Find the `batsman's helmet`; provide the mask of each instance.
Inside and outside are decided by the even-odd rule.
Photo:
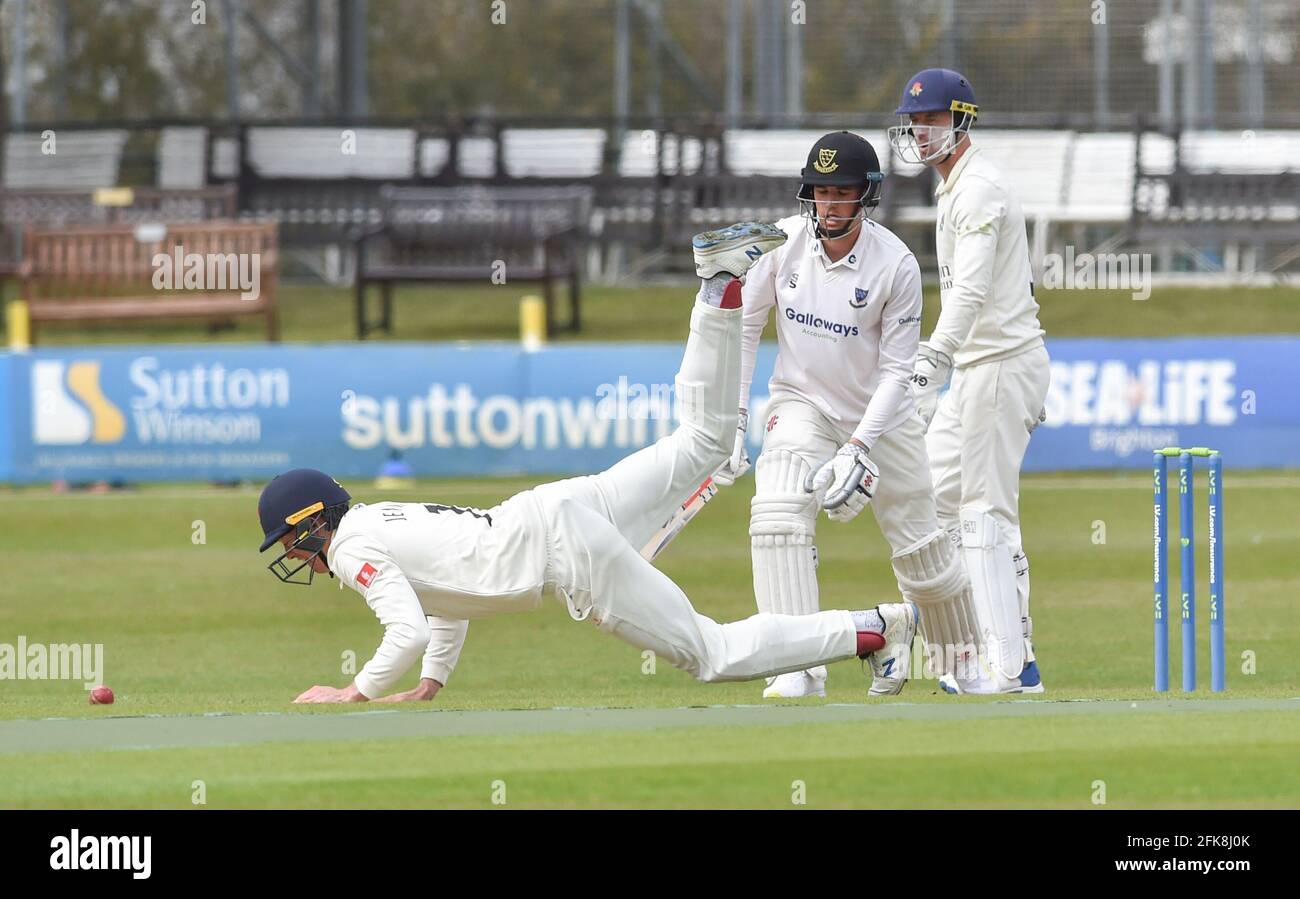
[[[803,214],[808,217],[815,236],[837,238],[849,233],[860,226],[868,211],[878,205],[884,176],[875,150],[867,140],[856,134],[846,131],[827,133],[817,140],[809,153],[805,167],[801,171],[801,185],[797,195]],[[861,191],[858,201],[862,209],[854,218],[854,222],[831,233],[824,228],[817,213],[817,202],[814,198],[814,187],[858,187]]]
[[[930,68],[917,73],[907,83],[903,91],[901,104],[894,112],[903,118],[901,124],[888,129],[889,140],[902,161],[910,163],[929,163],[946,159],[969,131],[978,115],[978,109],[973,88],[968,80],[956,71],[940,68]],[[952,126],[941,140],[936,140],[939,146],[922,155],[918,148],[914,128],[930,129],[938,126],[913,126],[909,119],[912,115],[931,112],[952,112]]]
[[[865,209],[878,206],[883,175],[876,152],[869,142],[860,136],[847,131],[830,132],[818,139],[810,151],[805,166],[801,172],[802,183],[798,195],[799,201],[813,200],[813,188],[818,186],[863,187],[862,205]]]
[[[950,111],[954,113],[954,126],[959,124],[958,116],[976,118],[978,111],[974,91],[969,81],[957,71],[940,68],[929,68],[921,71],[911,78],[904,89],[900,105],[894,112],[899,115],[908,115],[925,112]]]
[[[351,498],[347,491],[329,475],[313,469],[294,469],[276,477],[264,488],[259,499],[258,512],[264,538],[259,551],[264,552],[292,530],[295,535],[291,548],[271,563],[269,569],[283,581],[293,583],[311,583],[311,562],[323,550],[328,532],[334,530],[348,509]],[[291,550],[305,550],[311,555],[300,565],[290,571],[286,560]],[[306,581],[292,580],[293,576],[304,569],[308,572]]]

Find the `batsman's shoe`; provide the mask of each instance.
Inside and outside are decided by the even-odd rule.
[[[709,279],[723,272],[739,278],[764,254],[784,243],[787,239],[786,233],[774,225],[748,222],[735,224],[720,230],[703,232],[694,236],[692,243],[697,274],[701,279]]]
[[[1046,692],[1036,661],[1031,661],[1026,664],[1017,678],[1006,678],[997,673],[987,674],[970,679],[959,679],[948,673],[940,677],[940,686],[945,692],[956,695],[1040,694]]]
[[[867,656],[873,676],[868,695],[895,695],[901,692],[908,679],[911,652],[919,621],[919,614],[916,606],[910,602],[878,605],[877,611],[885,623],[884,646]]]
[[[794,699],[812,696],[825,698],[826,669],[823,665],[813,669],[786,673],[769,679],[763,694],[763,699]]]

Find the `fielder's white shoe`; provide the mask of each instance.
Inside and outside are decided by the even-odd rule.
[[[916,606],[910,602],[877,605],[877,611],[885,623],[884,637],[885,646],[867,656],[873,675],[868,695],[895,695],[901,692],[908,679],[911,652],[918,625],[919,615]]]
[[[787,239],[786,233],[774,225],[748,222],[735,224],[717,231],[708,231],[695,235],[692,242],[697,273],[700,278],[709,279],[723,272],[739,278],[765,253],[783,244]]]
[[[1030,661],[1023,668],[1018,678],[1006,678],[997,673],[987,674],[968,679],[959,679],[950,674],[943,675],[940,679],[940,686],[945,692],[956,695],[1040,694],[1046,692],[1036,661]]]
[[[812,696],[825,698],[826,669],[823,665],[809,670],[785,673],[769,679],[763,694],[763,699],[792,699]]]

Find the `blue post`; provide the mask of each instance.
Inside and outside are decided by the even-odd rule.
[[[1224,548],[1222,462],[1222,456],[1215,452],[1209,459],[1208,516],[1208,533],[1210,562],[1209,577],[1212,692],[1220,692],[1226,689],[1226,664],[1225,651],[1223,570]]]
[[[1154,689],[1158,692],[1167,692],[1169,688],[1168,619],[1168,583],[1166,541],[1168,507],[1167,498],[1167,455],[1156,451],[1153,460],[1154,499],[1153,506],[1154,575]]]
[[[1184,692],[1194,692],[1196,688],[1195,569],[1195,551],[1193,517],[1194,507],[1193,496],[1194,478],[1193,455],[1185,451],[1179,454],[1180,524],[1181,568],[1180,576],[1182,635],[1182,675]]]

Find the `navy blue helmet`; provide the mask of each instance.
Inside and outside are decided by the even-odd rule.
[[[306,468],[291,470],[274,478],[263,490],[259,499],[258,512],[264,538],[259,551],[264,552],[292,531],[295,535],[291,548],[271,563],[269,569],[283,581],[290,583],[311,583],[313,571],[311,564],[324,548],[328,533],[334,529],[348,509],[351,497],[337,481],[323,472]],[[311,554],[302,563],[290,571],[287,560],[289,551],[303,550]],[[308,573],[305,580],[293,580],[294,576],[305,569]]]
[[[852,132],[838,131],[824,135],[816,141],[809,153],[805,167],[801,170],[801,185],[797,195],[803,213],[810,218],[816,237],[837,238],[846,235],[861,225],[869,209],[878,206],[884,176],[875,150],[867,140]],[[819,186],[828,187],[855,187],[861,189],[857,201],[862,209],[850,223],[833,231],[828,231],[820,220],[814,195],[814,188]]]
[[[940,68],[924,69],[912,77],[903,90],[901,102],[895,112],[902,117],[902,124],[889,128],[889,139],[901,160],[911,163],[935,163],[947,159],[968,133],[979,113],[974,91],[969,81],[957,71]],[[911,115],[949,111],[952,115],[952,126],[922,125],[911,122]]]

